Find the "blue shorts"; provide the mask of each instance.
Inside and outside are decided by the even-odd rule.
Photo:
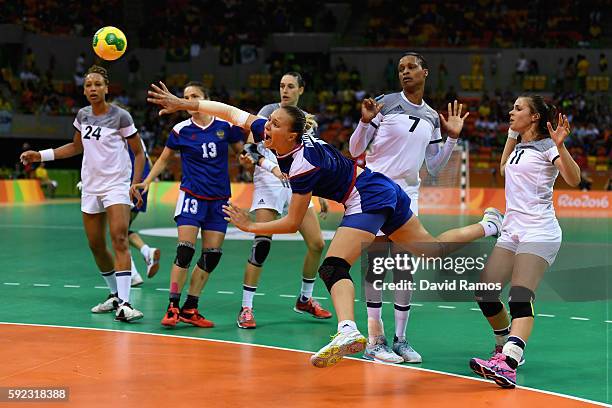
[[[174,219],[177,226],[186,225],[190,225],[198,227],[204,230],[211,230],[226,233],[228,223],[224,218],[226,216],[221,207],[229,202],[225,199],[217,200],[207,200],[198,198],[184,191],[179,191],[179,196],[176,207]]]
[[[405,224],[413,215],[410,206],[411,201],[408,195],[392,180],[380,173],[373,172],[366,168],[357,178],[354,188],[345,203],[345,215],[340,226],[350,227],[366,231],[375,234],[380,230],[388,236]]]
[[[137,207],[136,205],[137,201],[133,199],[133,205],[134,203],[133,209],[132,207],[131,211],[137,213],[143,212],[142,213],[146,212],[147,208],[147,204],[148,192],[142,195],[142,203],[141,207]]]

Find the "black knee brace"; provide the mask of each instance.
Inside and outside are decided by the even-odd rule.
[[[349,271],[351,266],[345,259],[336,257],[327,257],[323,262],[319,269],[319,275],[324,282],[329,292],[335,283],[343,279],[348,279],[352,281]]]
[[[248,260],[248,262],[257,267],[262,267],[264,262],[269,254],[271,246],[272,238],[267,236],[255,236],[253,243],[252,248],[251,254]]]
[[[189,268],[192,259],[194,255],[195,251],[194,245],[190,242],[186,241],[181,241],[177,244],[176,257],[174,263],[181,268]]]
[[[368,282],[373,284],[376,281],[384,281],[386,270],[384,266],[384,261],[388,256],[388,251],[380,251],[374,252],[367,252],[367,259],[368,265],[366,274],[365,279]]]
[[[210,274],[215,269],[219,262],[222,255],[222,248],[204,248],[199,259],[197,263],[198,267]]]
[[[528,288],[520,286],[512,286],[509,293],[509,306],[512,319],[526,317],[534,317],[533,302],[535,299],[535,293]]]
[[[503,309],[503,305],[499,298],[501,291],[491,290],[475,290],[475,297],[479,307],[485,317],[491,317],[496,315]]]

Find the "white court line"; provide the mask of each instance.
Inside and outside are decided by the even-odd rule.
[[[440,305],[436,306],[439,308],[446,309],[456,309],[456,307],[454,306]]]
[[[25,224],[0,224],[0,228],[4,228],[37,229],[50,229],[71,230],[83,230],[83,226],[71,226],[49,225]]]
[[[217,291],[218,294],[225,294],[232,295],[235,293],[231,291]]]
[[[13,286],[19,286],[20,284],[21,283],[9,282],[4,282],[4,285]]]
[[[154,290],[159,291],[165,291],[169,292],[169,289],[167,288],[157,288]]]
[[[63,285],[63,287],[68,288],[80,288],[80,285]]]
[[[570,319],[575,320],[583,321],[587,321],[591,320],[589,318],[579,317],[570,317]]]
[[[538,313],[537,316],[540,317],[547,317],[554,318],[555,316],[556,315],[546,314]]]
[[[48,287],[51,285],[49,284],[44,284],[34,283],[33,286],[38,287]]]
[[[325,297],[318,297],[312,296],[313,299],[322,300],[326,300],[329,298]]]
[[[612,325],[612,320],[606,320],[605,323],[611,323]]]
[[[108,287],[106,286],[94,286],[95,289],[108,289]]]
[[[45,327],[99,331],[152,336],[167,337],[179,339],[186,339],[200,341],[205,341],[228,344],[294,352],[312,355],[312,351],[256,344],[245,343],[233,341],[184,336],[156,333],[133,332],[115,329],[110,329],[92,328],[77,326],[67,326],[40,324],[2,322],[0,322],[0,324],[20,326]],[[405,365],[401,365],[383,364],[391,369],[400,369],[420,371],[438,374],[491,384],[490,380],[430,369]],[[549,395],[556,396],[578,401],[594,404],[599,406],[610,407],[605,403],[565,394],[564,394],[517,385],[516,388]],[[376,362],[354,357],[343,357],[345,358],[367,364],[381,364]]]
[[[293,298],[296,296],[292,295],[280,294],[279,297],[288,298]]]
[[[393,302],[387,301],[383,301],[382,304],[390,304]]]
[[[481,311],[481,309],[477,308],[470,308],[471,311]]]
[[[265,293],[256,293],[253,295],[258,296],[265,296]]]
[[[415,303],[411,303],[411,306],[415,306],[419,307],[423,306],[423,304]]]

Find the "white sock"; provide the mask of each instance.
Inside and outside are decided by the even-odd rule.
[[[410,305],[405,306],[394,304],[395,329],[395,335],[398,339],[398,341],[405,341],[406,337],[406,329],[409,318],[410,310]]]
[[[314,286],[316,278],[308,279],[310,278],[303,278],[302,280],[301,291],[301,295],[300,302],[307,302],[312,296]]]
[[[498,234],[498,230],[496,225],[492,222],[483,220],[478,223],[483,227],[485,233],[485,237],[493,236]]]
[[[252,308],[253,306],[253,299],[255,295],[257,287],[255,286],[251,286],[243,284],[243,292],[242,303],[242,307],[247,307]]]
[[[349,333],[349,332],[357,330],[357,327],[355,322],[351,320],[343,320],[338,323],[338,332],[343,333]]]
[[[151,248],[147,245],[146,244],[141,247],[140,251],[142,255],[145,259],[145,260],[148,258],[149,254]]]
[[[497,347],[498,346],[504,346],[508,340],[509,335],[510,331],[510,325],[506,328],[498,330],[494,330],[494,334]]]
[[[130,270],[126,271],[118,271],[115,273],[117,289],[118,296],[121,301],[121,304],[125,303],[129,303],[130,298],[131,280],[131,271]]]
[[[100,272],[106,283],[109,288],[111,294],[117,294],[117,284],[114,270],[107,272]]]
[[[503,354],[514,359],[518,364],[522,360],[524,349],[526,344],[524,340],[517,336],[510,335],[507,343],[503,346],[502,353]]]

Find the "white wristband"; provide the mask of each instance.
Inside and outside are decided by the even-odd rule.
[[[519,135],[519,132],[517,132],[509,128],[508,131],[508,138],[514,139],[517,140]]]
[[[52,149],[44,149],[46,150],[39,151],[39,153],[41,157],[41,162],[53,161],[55,159],[54,150]]]
[[[269,172],[272,172],[274,168],[278,166],[277,164],[276,164],[272,161],[268,159],[264,158],[262,161],[262,163],[260,165],[261,168]]]

